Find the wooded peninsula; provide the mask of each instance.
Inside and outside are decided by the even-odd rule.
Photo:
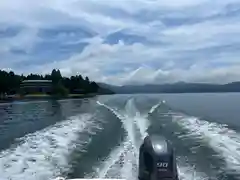
[[[18,96],[22,97],[29,96],[43,96],[45,95],[53,97],[65,97],[74,96],[74,97],[92,94],[112,94],[112,91],[105,88],[101,88],[96,82],[92,81],[87,77],[83,77],[82,75],[77,75],[69,77],[63,77],[59,69],[53,69],[51,73],[46,75],[34,74],[30,74],[26,76],[22,75],[18,75],[11,71],[9,72],[0,70],[0,91],[1,99],[5,99],[8,96]]]

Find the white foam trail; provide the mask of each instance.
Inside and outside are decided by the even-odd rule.
[[[99,169],[101,169],[98,173],[98,177],[101,178],[105,178],[107,174],[107,173],[112,166],[119,160],[119,158],[124,151],[126,146],[126,142],[122,144],[114,149],[106,160],[102,165],[103,166]]]
[[[110,172],[114,171],[115,173],[113,176],[108,177],[110,178],[116,178],[116,174],[116,172],[120,171],[120,175],[117,178],[122,178],[129,180],[136,180],[137,178],[138,157],[139,153],[135,143],[134,137],[133,127],[132,129],[133,123],[133,119],[140,130],[142,140],[146,135],[146,131],[149,125],[145,116],[141,117],[136,108],[132,99],[128,101],[128,102],[125,108],[125,112],[119,113],[112,108],[108,106],[97,101],[98,104],[105,107],[111,111],[120,119],[121,119],[128,134],[127,139],[123,144],[112,151],[110,155],[100,168],[101,169],[98,173],[98,178],[106,178]],[[178,166],[179,175],[181,180],[203,180],[204,176],[200,173],[196,173],[196,171],[190,166],[184,166],[180,165],[182,166]],[[122,156],[123,156],[123,161],[119,162]]]
[[[126,104],[125,109],[125,114],[130,117],[135,117],[138,113],[139,115],[139,112],[135,106],[133,97],[132,99],[129,99]]]
[[[177,166],[179,174],[179,178],[182,180],[199,180],[208,179],[205,174],[197,172],[196,171],[194,168],[188,165],[180,165],[178,164]],[[143,140],[147,133],[146,132],[146,131],[149,126],[149,124],[146,118],[142,117],[135,117],[137,120],[137,124],[140,130],[142,138]],[[155,105],[151,108],[149,112],[151,113],[155,111],[162,103],[165,103],[165,101],[163,101]]]
[[[119,171],[121,172],[120,176],[117,178],[126,178],[131,173],[126,172],[126,164],[129,167],[125,161],[132,160],[132,156],[129,157],[127,154],[131,152],[131,142],[128,140],[124,141],[121,145],[116,147],[110,154],[109,156],[96,171],[98,173],[97,177],[100,178],[106,178],[106,177],[112,178],[116,178],[114,173],[114,177],[111,176],[109,177],[109,174],[114,171],[115,173]],[[125,168],[122,168],[123,165]]]
[[[125,130],[126,130],[127,134],[127,135],[132,143],[135,145],[136,145],[135,137],[134,132],[133,121],[134,120],[130,119],[129,118],[126,114],[117,112],[117,111],[110,107],[97,101],[97,105],[98,104],[101,106],[103,106],[115,114],[121,121],[123,125]]]
[[[127,102],[125,109],[126,111],[125,115],[128,120],[128,121],[132,121],[133,120],[137,126],[141,134],[141,139],[145,139],[144,138],[147,134],[147,132],[146,131],[149,125],[149,122],[147,118],[147,115],[144,115],[146,116],[140,114],[140,113],[137,109],[134,103],[134,101],[135,100],[131,99]]]
[[[87,130],[87,127],[91,124],[90,120],[92,116],[88,114],[84,114],[82,115],[73,117],[66,121],[58,123],[52,126],[36,132],[32,134],[29,134],[20,139],[24,142],[13,149],[8,149],[4,151],[0,152],[0,179],[3,180],[9,179],[14,180],[18,180],[22,179],[27,180],[40,180],[54,178],[61,175],[61,172],[64,172],[69,169],[67,157],[75,147],[74,141],[78,138],[78,133],[82,131]]]
[[[123,161],[124,166],[123,167],[121,170],[121,178],[127,179],[131,180],[129,179],[136,179],[137,175],[137,173],[138,172],[134,171],[134,166],[136,167],[138,162],[135,160],[138,159],[138,155],[137,157],[135,152],[134,154],[134,147],[131,147],[130,145],[130,149],[127,151],[126,151]]]
[[[165,103],[165,100],[162,101],[155,105],[151,107],[151,108],[149,112],[149,113],[153,113],[160,105]]]
[[[115,114],[119,119],[123,119],[125,117],[123,116],[115,110],[112,108],[98,101],[97,100],[97,104],[106,108]]]
[[[178,165],[178,169],[179,179],[182,180],[209,180],[209,179],[213,180],[213,179],[208,177],[203,173],[197,172],[194,167],[193,167],[189,165],[180,165],[179,167]]]
[[[140,113],[136,113],[136,116],[134,118],[135,121],[138,126],[139,129],[142,137],[140,138],[144,139],[144,137],[146,137],[148,135],[147,132],[146,132],[150,124],[149,125],[149,120],[147,118],[148,115],[142,115],[141,117]],[[151,107],[151,109],[149,111],[150,114],[154,112],[158,107],[159,109],[159,106],[165,103],[165,100],[162,101],[155,105]],[[133,106],[135,105],[133,104],[132,104]]]
[[[108,159],[104,161],[103,166],[102,164],[100,168],[99,167],[97,171],[98,173],[98,178],[105,178],[109,170],[119,159],[119,158],[123,152],[124,151],[122,147],[120,147],[122,146],[118,147],[114,150],[112,152],[108,158],[106,158]],[[100,169],[100,171],[98,170]]]
[[[132,104],[133,102],[130,101],[126,104],[125,113],[123,112],[121,113],[108,106],[97,101],[99,105],[103,106],[115,114],[121,121],[127,133],[126,141],[119,147],[118,147],[114,150],[112,152],[109,157],[104,163],[100,169],[102,170],[98,173],[98,177],[103,178],[114,172],[116,173],[120,171],[119,179],[120,178],[132,179],[137,176],[135,175],[133,169],[137,166],[138,154],[138,150],[136,145],[134,127],[134,121],[132,117],[138,112]],[[115,173],[114,176],[116,176]]]
[[[148,126],[149,128],[149,122],[146,117],[136,116],[135,118],[134,116],[134,121],[135,121],[140,131],[142,141],[148,134],[147,131],[146,133]]]
[[[227,167],[229,170],[238,171],[239,174],[240,168],[240,135],[234,131],[227,128],[226,125],[216,124],[218,123],[212,123],[193,117],[185,117],[179,118],[179,117],[175,119],[177,123],[189,131],[191,136],[195,136],[200,137],[203,142],[207,142],[210,146],[224,158],[227,164]]]
[[[128,139],[124,144],[120,151],[119,147],[111,153],[110,157],[105,163],[101,169],[102,169],[99,174],[100,178],[105,178],[109,171],[120,171],[120,175],[119,178],[132,179],[137,179],[138,154],[138,148],[135,139],[134,135],[135,135],[134,129],[134,125],[135,123],[140,131],[141,137],[142,140],[146,135],[146,131],[148,127],[148,120],[145,118],[148,116],[141,116],[134,103],[134,99],[130,99],[127,103],[125,107],[125,111],[121,112],[121,113],[106,105],[99,102],[96,102],[100,105],[105,107],[114,113],[122,122],[126,131],[127,131],[127,139]],[[122,167],[118,164],[117,164],[121,156],[123,156],[123,159],[121,163],[122,163],[123,167]]]

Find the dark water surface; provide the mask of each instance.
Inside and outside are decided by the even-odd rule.
[[[158,133],[170,140],[176,149],[179,175],[181,180],[200,179],[210,179],[231,180],[240,179],[240,124],[239,120],[240,114],[240,93],[227,93],[225,94],[186,94],[124,95],[102,96],[90,99],[76,100],[26,102],[16,102],[9,104],[0,104],[0,180],[10,179],[15,180],[24,179],[29,180],[52,179],[59,176],[71,178],[79,178],[88,177],[137,179],[138,155],[138,149],[144,137],[148,134]]]

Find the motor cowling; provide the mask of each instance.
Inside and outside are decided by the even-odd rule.
[[[145,137],[139,151],[139,165],[138,176],[139,180],[178,180],[178,175],[177,170],[176,159],[173,147],[172,146],[164,137],[157,135],[150,135]]]

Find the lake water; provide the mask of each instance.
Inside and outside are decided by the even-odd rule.
[[[24,102],[17,102],[6,104],[0,104],[0,180],[15,179],[35,180],[50,179],[60,176],[72,178],[92,177],[137,179],[138,155],[138,149],[144,137],[148,134],[158,133],[166,137],[174,145],[177,155],[177,161],[179,174],[181,180],[200,179],[210,179],[231,180],[240,179],[240,108],[240,93],[225,93],[223,94],[161,94],[123,95],[101,96],[89,99],[52,101]]]

